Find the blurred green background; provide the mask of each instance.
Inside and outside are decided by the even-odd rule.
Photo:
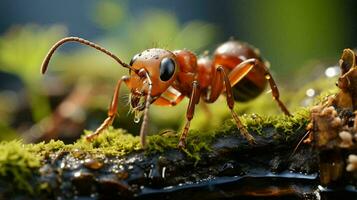
[[[36,1],[2,0],[0,4],[2,9],[0,19],[0,140],[17,138],[21,137],[30,142],[59,138],[69,143],[80,136],[84,129],[94,130],[106,117],[106,110],[117,80],[128,72],[106,56],[92,49],[75,44],[67,44],[57,52],[51,61],[48,73],[42,77],[39,71],[42,60],[51,46],[58,40],[66,36],[77,36],[91,40],[105,47],[127,62],[137,53],[149,48],[158,47],[172,50],[186,48],[200,54],[206,50],[214,51],[215,47],[232,36],[240,40],[250,43],[259,48],[265,58],[270,62],[274,77],[283,91],[281,97],[293,109],[311,104],[311,98],[323,90],[323,86],[301,86],[320,77],[325,78],[324,82],[333,87],[335,66],[344,47],[355,48],[357,41],[356,11],[357,1],[321,0],[294,0],[290,1],[278,0],[261,1],[257,0],[198,1],[146,0],[119,1],[105,0],[100,1],[88,0],[69,1],[65,0],[56,2],[42,0]],[[163,108],[152,106],[151,113],[150,133],[156,133],[168,128],[178,130],[182,127],[187,100],[172,108]],[[209,105],[210,113],[205,112],[204,106],[199,106],[192,126],[198,129],[207,129],[221,124],[224,119],[230,118],[223,98],[219,99],[215,104]],[[248,113],[267,114],[271,115],[281,113],[271,100],[270,94],[263,94],[258,99],[244,104],[238,104],[239,114]],[[128,114],[127,93],[124,88],[121,93],[119,115],[113,126],[124,128],[133,133],[137,133],[140,125],[133,122],[133,116]],[[326,68],[332,72],[331,78],[326,78]]]

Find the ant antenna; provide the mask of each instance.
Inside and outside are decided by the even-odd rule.
[[[49,62],[53,54],[57,49],[60,46],[67,42],[77,42],[94,48],[110,56],[111,57],[121,65],[126,68],[133,69],[131,70],[138,71],[136,70],[131,68],[131,66],[127,64],[122,61],[116,56],[112,53],[104,48],[94,43],[89,41],[82,38],[76,37],[67,37],[60,40],[55,44],[52,47],[47,54],[42,64],[41,68],[41,72],[43,75],[46,71],[48,67]]]

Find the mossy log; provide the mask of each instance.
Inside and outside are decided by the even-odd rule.
[[[147,149],[142,150],[138,138],[119,129],[111,129],[90,143],[82,138],[72,145],[66,145],[59,141],[52,141],[48,143],[30,144],[25,145],[18,141],[4,143],[0,144],[0,198],[39,199],[57,198],[70,199],[76,198],[97,199],[114,199],[119,197],[145,199],[178,199],[187,198],[191,199],[244,198],[273,198],[318,199],[316,192],[319,184],[318,173],[318,151],[311,145],[301,145],[294,154],[293,149],[306,132],[305,128],[308,122],[309,114],[307,110],[301,110],[292,117],[280,116],[276,117],[246,116],[242,119],[256,139],[256,144],[251,145],[240,135],[239,131],[231,121],[227,121],[219,130],[208,132],[191,131],[187,143],[186,149],[177,149],[178,137],[174,132],[167,132],[149,137],[149,145]],[[356,195],[355,188],[348,192],[345,188],[342,194],[351,196]],[[356,182],[353,178],[346,179],[348,185],[356,186]]]

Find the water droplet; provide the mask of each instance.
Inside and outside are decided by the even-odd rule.
[[[330,78],[333,77],[337,76],[340,72],[340,68],[337,66],[330,66],[332,67],[328,67],[325,71],[325,75]]]
[[[127,179],[129,176],[128,172],[124,171],[120,171],[116,172],[116,177],[117,175],[118,179],[123,180]]]
[[[95,159],[86,159],[84,162],[84,166],[90,169],[97,170],[103,167],[103,163],[102,163]]]
[[[75,178],[76,177],[80,177],[81,175],[81,171],[78,171],[73,174]]]
[[[139,116],[135,116],[134,118],[134,122],[137,123],[141,122],[140,121],[140,117]]]
[[[165,178],[166,172],[166,167],[163,167],[162,170],[162,178]]]
[[[315,96],[316,93],[314,89],[310,88],[311,89],[306,90],[306,94],[308,97],[312,97]]]
[[[169,190],[174,188],[174,186],[168,186],[163,188],[165,189],[163,190]]]
[[[65,168],[66,167],[66,163],[65,162],[61,162],[60,167],[61,168]]]
[[[84,151],[83,151],[79,149],[75,149],[71,152],[73,156],[73,157],[78,158],[79,158],[79,159],[84,157],[85,155]]]
[[[153,179],[154,178],[153,174],[153,172],[154,174],[153,169],[150,169],[148,176],[148,178]]]

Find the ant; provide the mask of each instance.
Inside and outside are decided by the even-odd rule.
[[[228,106],[240,132],[251,144],[255,143],[254,137],[248,132],[234,110],[234,101],[246,101],[259,95],[264,90],[268,81],[271,88],[273,98],[284,113],[290,116],[289,112],[285,105],[279,100],[279,92],[275,82],[268,69],[267,64],[262,59],[258,50],[246,43],[234,40],[227,41],[219,46],[215,51],[212,59],[207,55],[198,58],[194,53],[188,50],[178,50],[172,51],[156,48],[148,49],[134,56],[128,65],[111,52],[96,44],[81,38],[75,37],[67,37],[58,41],[49,51],[42,64],[41,71],[43,75],[46,71],[51,57],[58,47],[67,42],[77,42],[94,48],[106,54],[111,57],[123,67],[129,69],[129,76],[123,76],[118,80],[108,112],[108,116],[95,132],[85,137],[89,140],[93,139],[112,124],[115,117],[118,105],[118,98],[121,85],[124,82],[130,90],[129,100],[132,108],[135,113],[135,121],[139,121],[143,114],[143,120],[140,131],[141,143],[142,147],[146,148],[146,138],[148,126],[148,111],[151,104],[162,106],[174,106],[182,101],[185,96],[189,98],[189,102],[186,115],[186,122],[180,138],[178,146],[184,149],[186,139],[190,126],[190,122],[194,115],[195,106],[199,103],[200,99],[206,103],[212,103],[216,101],[221,94],[225,92]]]

